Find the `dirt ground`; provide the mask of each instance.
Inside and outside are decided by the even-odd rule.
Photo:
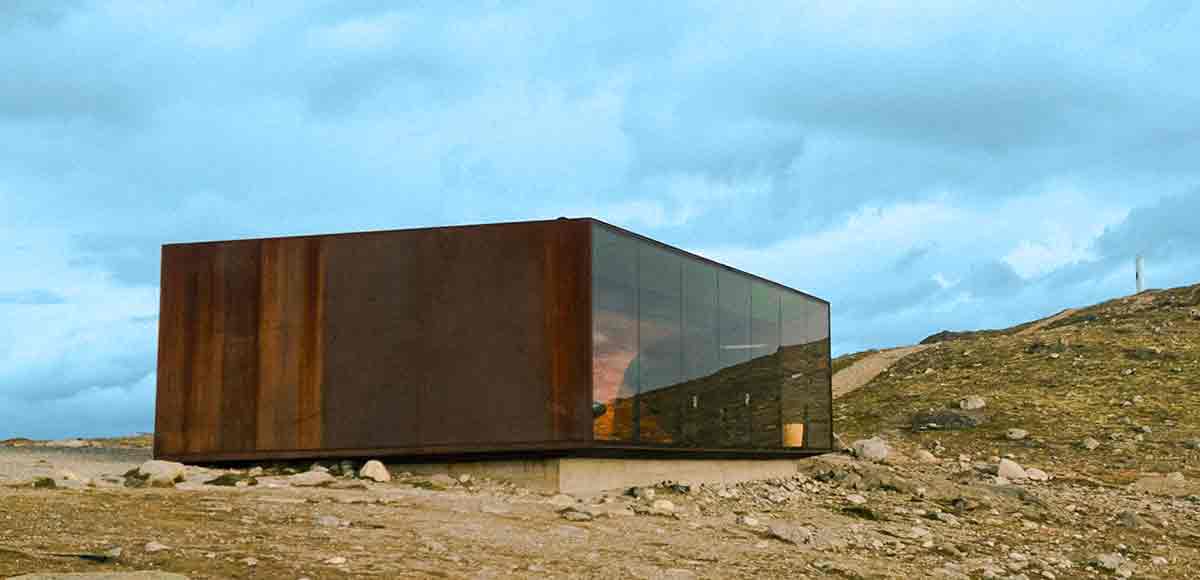
[[[912,578],[1184,578],[1200,563],[1200,500],[1189,482],[1159,482],[1160,486],[1108,486],[1062,476],[1049,482],[999,485],[976,465],[950,457],[935,465],[908,459],[915,449],[897,449],[881,464],[835,455],[804,461],[796,477],[724,487],[661,485],[637,498],[621,492],[576,498],[538,493],[501,482],[408,476],[393,468],[396,479],[385,484],[342,476],[325,488],[296,487],[285,469],[271,466],[248,487],[204,485],[222,473],[245,479],[249,471],[189,468],[185,481],[166,488],[125,488],[121,474],[149,456],[148,449],[0,447],[0,577],[41,572],[171,571],[193,578],[547,578]],[[30,478],[59,474],[54,488],[36,488]],[[61,479],[69,466],[77,479]]]

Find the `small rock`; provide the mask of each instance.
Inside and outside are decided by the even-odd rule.
[[[929,529],[922,527],[912,527],[907,536],[913,539],[919,539],[924,538],[930,535],[931,531]]]
[[[458,482],[462,485],[469,485],[472,481],[472,475],[464,473],[458,476]]]
[[[1026,430],[1017,428],[1011,428],[1006,431],[1006,438],[1010,440],[1023,440],[1028,436],[1028,432]]]
[[[368,479],[378,482],[386,482],[391,481],[392,477],[385,465],[381,462],[373,459],[366,462],[359,472],[359,478]]]
[[[577,500],[572,496],[565,494],[556,494],[547,501],[551,504],[562,507],[572,506],[576,504]]]
[[[56,472],[55,477],[56,479],[64,481],[80,481],[79,476],[72,472],[68,470],[60,470]]]
[[[1025,471],[1027,478],[1032,481],[1048,481],[1050,478],[1049,474],[1042,470],[1037,468],[1026,468]]]
[[[347,559],[345,557],[337,556],[324,560],[324,564],[337,565],[342,565],[347,563]]]
[[[348,526],[349,522],[332,515],[324,515],[316,518],[314,521],[317,526],[326,527],[331,527],[335,528]]]
[[[1200,438],[1193,438],[1185,441],[1184,446],[1189,449],[1196,450],[1200,450]]]
[[[745,515],[739,515],[735,521],[740,525],[751,527],[758,527],[760,524],[759,520],[753,517]]]
[[[953,409],[945,409],[932,411],[915,413],[910,419],[913,428],[919,431],[938,430],[963,430],[975,428],[984,423],[987,419],[979,412]]]
[[[290,485],[298,487],[317,487],[329,485],[336,481],[334,477],[327,472],[311,470],[310,471],[289,476],[287,480]]]
[[[144,545],[144,551],[148,553],[153,553],[167,550],[171,549],[170,547],[160,543],[152,541]]]
[[[645,501],[652,501],[655,497],[656,493],[653,488],[639,486],[630,488],[627,493],[636,498]]]
[[[1103,569],[1111,571],[1116,571],[1127,561],[1125,557],[1116,553],[1107,553],[1097,556],[1093,561],[1094,564]]]
[[[812,539],[814,535],[813,530],[804,526],[800,526],[781,523],[777,523],[768,525],[767,536],[777,539],[790,544],[801,545],[809,543]]]
[[[204,485],[245,487],[246,486],[257,485],[257,479],[253,477],[236,473],[225,473],[215,478],[203,481]]]
[[[997,465],[996,475],[1011,480],[1023,480],[1028,478],[1026,471],[1017,463],[1008,459],[1001,459]]]
[[[429,477],[429,482],[435,485],[447,488],[456,486],[458,482],[455,478],[443,473],[435,474]]]
[[[852,494],[845,497],[846,501],[853,505],[862,505],[867,503],[867,499],[863,496],[859,494]]]
[[[351,477],[355,475],[357,471],[355,462],[351,460],[341,460],[338,465],[341,475],[348,477]]]
[[[1080,442],[1080,446],[1084,449],[1091,451],[1097,449],[1101,444],[1099,441],[1091,437],[1087,437]]]
[[[986,406],[986,402],[983,398],[976,396],[969,396],[959,400],[959,407],[963,410],[976,410],[984,408]]]
[[[1153,556],[1150,561],[1153,566],[1160,567],[1167,566],[1169,562],[1168,562],[1167,558],[1160,556]]]
[[[241,560],[241,562],[247,566],[252,567],[256,566],[258,564],[258,560],[252,557],[248,557]]]
[[[658,499],[651,504],[651,508],[656,511],[666,513],[672,513],[676,510],[674,503],[665,499]]]
[[[580,522],[592,521],[595,517],[589,512],[572,506],[564,508],[558,512],[561,517],[569,521]]]
[[[876,436],[869,439],[857,440],[852,445],[855,456],[862,460],[869,461],[878,462],[886,460],[890,453],[890,449],[885,440]]]
[[[138,475],[143,479],[147,485],[156,486],[171,486],[176,483],[184,480],[186,469],[184,465],[180,463],[160,460],[150,460],[143,463],[137,470]]]
[[[1117,517],[1118,524],[1122,527],[1135,529],[1140,527],[1144,524],[1142,518],[1133,510],[1122,510]]]
[[[916,451],[914,455],[916,460],[921,463],[932,464],[940,463],[940,461],[934,454],[927,450],[921,449]]]
[[[496,502],[484,502],[480,507],[480,512],[496,515],[500,515],[510,513],[511,509],[507,504]]]

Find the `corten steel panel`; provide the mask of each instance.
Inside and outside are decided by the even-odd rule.
[[[590,238],[587,220],[554,221],[173,245],[163,247],[158,398],[156,408],[156,456],[208,460],[552,448],[585,444],[590,435]]]

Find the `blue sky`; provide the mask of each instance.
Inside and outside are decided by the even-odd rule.
[[[1133,255],[1143,251],[1152,287],[1200,283],[1200,34],[1200,9],[1187,2],[1060,3],[962,2],[598,3],[188,2],[10,0],[0,3],[0,317],[0,437],[95,435],[151,430],[156,340],[158,251],[167,242],[591,215],[825,297],[834,303],[833,340],[838,352],[913,342],[939,330],[1004,326],[1131,292]]]

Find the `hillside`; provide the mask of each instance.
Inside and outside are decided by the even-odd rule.
[[[1200,379],[1200,289],[1200,285],[1164,290],[1152,290],[1002,330],[939,333],[922,342],[933,346],[905,357],[861,388],[835,401],[835,425],[845,442],[880,433],[902,447],[931,449],[948,458],[964,453],[978,458],[1009,454],[1063,475],[1072,474],[1111,483],[1128,483],[1147,473],[1182,472],[1187,478],[1200,475]],[[987,406],[974,412],[960,409],[960,400],[973,396],[982,398]],[[1008,429],[1026,430],[1027,436],[1018,439],[1008,438]]]

